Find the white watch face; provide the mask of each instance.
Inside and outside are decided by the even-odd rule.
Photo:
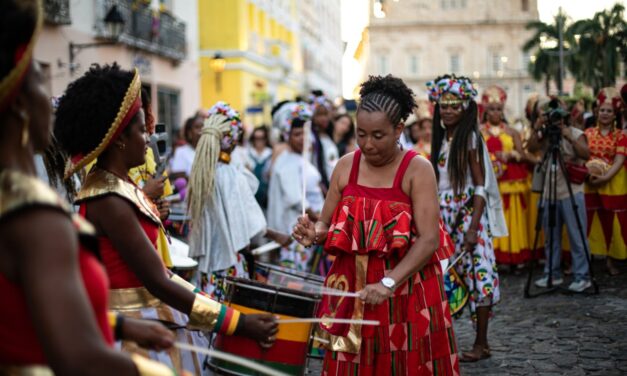
[[[395,281],[392,279],[388,277],[386,277],[382,279],[381,282],[384,286],[391,289],[392,288],[395,286]]]

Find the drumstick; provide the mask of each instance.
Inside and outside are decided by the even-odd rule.
[[[377,326],[381,323],[377,320],[363,320],[349,319],[327,318],[299,318],[297,319],[281,319],[277,320],[278,325],[279,324],[308,323],[332,323],[353,324],[368,325]]]
[[[467,251],[465,250],[463,251],[462,251],[458,257],[448,266],[444,272],[446,273],[447,272],[460,260]]]
[[[277,249],[281,247],[281,245],[274,241],[270,242],[252,250],[251,253],[252,255],[257,256],[264,253]]]
[[[302,161],[302,214],[303,218],[306,213],[306,183],[307,179],[306,177],[307,163],[309,156],[309,148],[311,128],[311,122],[307,121],[304,125],[304,135]]]
[[[287,374],[276,370],[264,365],[259,364],[248,359],[227,353],[216,350],[203,348],[180,342],[175,342],[174,346],[180,349],[186,350],[207,355],[213,358],[219,359],[243,366],[255,371],[272,376],[288,376]]]
[[[310,337],[315,341],[316,341],[323,344],[329,344],[330,342],[329,340],[314,336]]]

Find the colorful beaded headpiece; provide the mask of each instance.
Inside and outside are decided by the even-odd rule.
[[[440,100],[445,93],[450,93],[462,100],[466,101],[471,99],[477,95],[477,91],[474,87],[470,79],[463,77],[457,77],[454,75],[450,77],[443,78],[437,81],[433,80],[426,83],[428,96],[430,100],[436,102]]]
[[[0,112],[2,112],[12,101],[17,94],[25,77],[31,62],[34,48],[43,23],[43,12],[41,2],[37,0],[36,9],[36,21],[35,28],[28,43],[18,46],[13,54],[14,66],[8,74],[0,80]]]
[[[283,133],[285,140],[289,135],[293,120],[299,118],[304,121],[310,120],[312,116],[311,106],[303,102],[287,102],[277,110],[273,117],[273,127],[277,128]]]
[[[105,150],[110,146],[130,123],[133,118],[142,107],[141,94],[141,80],[137,69],[135,69],[133,78],[124,96],[116,116],[109,129],[102,140],[94,150],[86,154],[77,154],[71,156],[65,171],[65,177],[66,179],[93,161]]]
[[[230,131],[226,132],[221,141],[221,147],[223,150],[227,150],[231,148],[233,144],[235,144],[239,138],[242,131],[242,125],[239,112],[232,108],[230,106],[227,102],[219,101],[212,107],[207,112],[209,116],[216,114],[224,115],[230,122]]]

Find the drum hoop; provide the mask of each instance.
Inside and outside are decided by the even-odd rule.
[[[280,287],[276,287],[273,289],[265,288],[253,285],[254,284],[248,284],[233,280],[227,277],[225,280],[226,282],[237,286],[249,288],[256,291],[267,292],[275,292],[279,295],[287,297],[310,301],[317,302],[320,300],[315,298],[316,295],[307,293],[300,295],[295,294],[285,291],[287,289]]]

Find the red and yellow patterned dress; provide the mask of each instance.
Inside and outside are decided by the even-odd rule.
[[[343,324],[322,324],[321,328],[330,340],[323,367],[323,375],[459,375],[459,367],[452,321],[444,286],[440,260],[448,259],[454,250],[446,232],[440,227],[440,247],[422,270],[398,286],[391,298],[376,306],[366,305],[358,298],[324,296],[318,313],[318,317],[379,320],[380,326],[366,326]],[[342,199],[334,213],[324,250],[336,256],[325,282],[325,286],[346,291],[359,291],[368,284],[377,283],[401,261],[417,236],[410,199],[401,188],[402,180],[411,160],[418,155],[413,151],[407,151],[397,171],[392,188],[375,188],[358,185],[358,176],[361,154],[359,150],[354,154],[349,181],[342,193]]]
[[[585,184],[585,193],[589,244],[593,254],[607,255],[615,259],[623,260],[627,258],[627,167],[624,165],[609,182],[599,187],[595,187]],[[627,155],[627,136],[619,129],[610,132],[604,137],[597,127],[585,130],[592,159],[600,159],[609,165],[613,164],[616,154]]]
[[[528,196],[530,188],[528,178],[528,170],[524,163],[511,161],[507,162],[496,156],[496,153],[515,153],[514,138],[506,132],[503,124],[497,127],[484,123],[481,130],[491,158],[499,184],[499,188],[503,201],[505,218],[510,236],[502,238],[494,238],[494,250],[496,258],[498,264],[507,264],[514,265],[526,262],[531,254],[531,245],[529,241],[529,214]],[[532,220],[535,224],[535,216]]]

